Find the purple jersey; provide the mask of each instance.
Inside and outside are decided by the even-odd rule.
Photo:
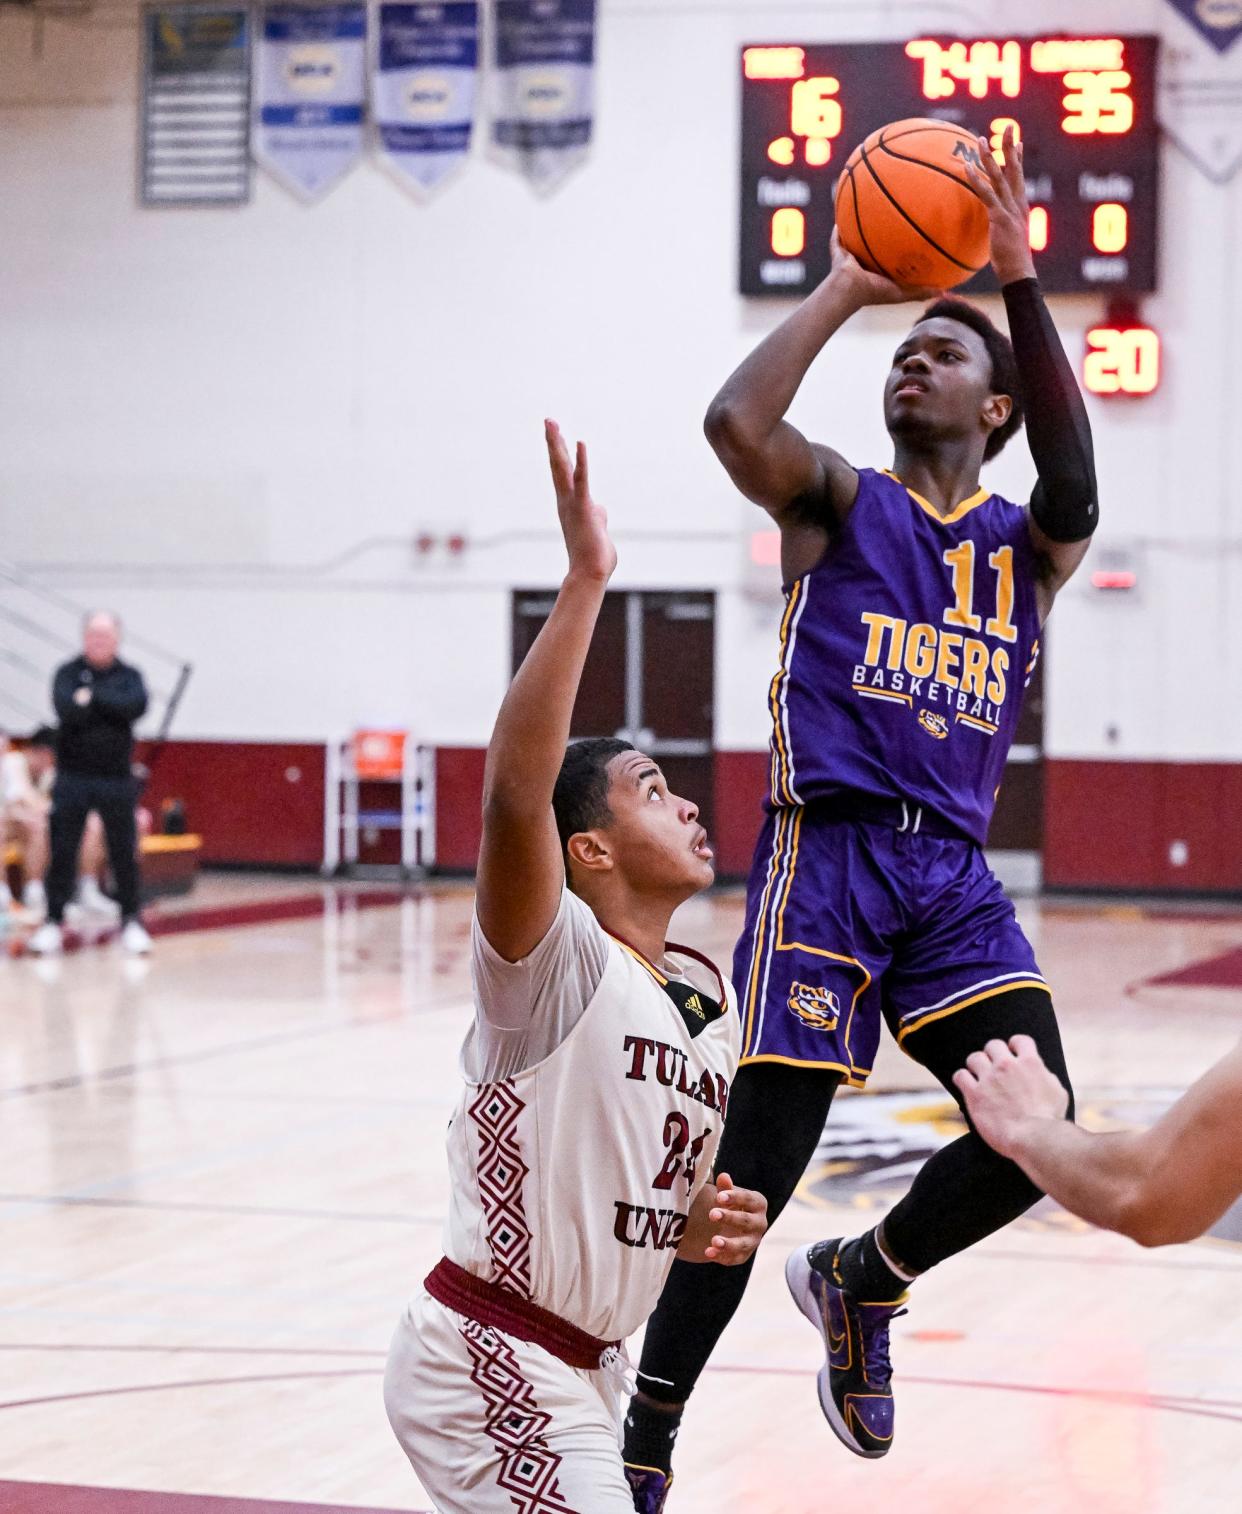
[[[1025,509],[982,489],[944,518],[890,473],[862,469],[855,506],[820,564],[786,587],[778,669],[768,693],[773,725],[770,805],[781,808],[854,792],[926,806],[982,844],[985,838],[1025,689],[1037,659],[1039,630],[1034,557]]]

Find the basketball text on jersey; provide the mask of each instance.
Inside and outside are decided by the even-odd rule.
[[[663,1086],[676,1088],[678,1092],[720,1113],[722,1123],[727,1109],[729,1085],[724,1077],[705,1069],[697,1079],[688,1070],[688,1058],[685,1050],[648,1037],[629,1035],[624,1039],[624,1048],[631,1056],[626,1078],[635,1081],[645,1081],[650,1077]]]
[[[985,641],[925,623],[910,625],[900,618],[863,611],[861,621],[865,634],[863,658],[853,669],[853,690],[867,698],[881,693],[920,711],[918,722],[926,727],[927,706],[939,706],[989,735],[995,734],[1000,711],[1009,691],[1010,656],[1006,646],[989,647]],[[944,730],[933,727],[932,734],[947,734],[947,721],[940,719]]]

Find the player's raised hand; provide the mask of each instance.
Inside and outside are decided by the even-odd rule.
[[[575,461],[571,464],[567,446],[556,422],[549,419],[545,421],[545,433],[552,476],[556,493],[558,514],[569,558],[570,574],[607,583],[617,566],[617,552],[607,531],[607,512],[591,498],[586,447],[582,441],[577,444]]]
[[[1029,214],[1023,170],[1023,145],[1016,140],[1013,125],[1005,127],[1002,143],[1003,166],[998,162],[987,137],[978,137],[982,169],[965,159],[964,166],[969,181],[986,206],[989,218],[991,262],[1001,285],[1036,276],[1030,247]]]
[[[1012,1157],[1030,1120],[1063,1120],[1068,1107],[1068,1092],[1044,1063],[1032,1038],[1020,1034],[1007,1042],[997,1039],[988,1042],[983,1050],[970,1054],[964,1067],[954,1074],[953,1081],[964,1097],[968,1113],[979,1134],[1000,1154]]]
[[[834,227],[830,243],[831,257],[830,277],[848,282],[859,306],[892,304],[935,299],[942,291],[931,287],[913,288],[902,286],[881,274],[867,271],[841,243],[838,230]]]
[[[721,1174],[715,1179],[716,1201],[708,1216],[715,1230],[703,1253],[705,1260],[731,1266],[743,1263],[754,1253],[768,1228],[766,1198],[756,1191],[735,1187],[727,1174]]]

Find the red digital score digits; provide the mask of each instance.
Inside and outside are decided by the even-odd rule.
[[[1088,331],[1083,371],[1083,383],[1091,393],[1103,396],[1123,394],[1139,396],[1151,394],[1157,387],[1160,375],[1160,340],[1157,332],[1145,326],[1102,326]]]
[[[1119,135],[1130,131],[1134,123],[1134,103],[1129,91],[1133,80],[1124,66],[1124,41],[1115,38],[1082,40],[1066,39],[1041,40],[1030,43],[1030,69],[1037,74],[1060,74],[1067,89],[1063,102],[1062,130],[1071,135]],[[1002,95],[1016,100],[1022,93],[1023,44],[1017,40],[940,43],[932,39],[916,39],[905,46],[906,55],[922,63],[922,93],[931,102],[953,97],[961,83],[975,99],[986,99],[994,84]]]
[[[989,40],[950,43],[947,47],[931,39],[916,39],[905,46],[906,55],[923,62],[922,90],[929,101],[953,97],[959,82],[966,84],[975,99],[985,99],[995,81],[1004,95],[1015,99],[1021,92],[1022,44],[1017,41],[998,42]]]
[[[803,158],[807,166],[815,168],[824,166],[831,160],[833,139],[840,135],[843,123],[843,109],[837,97],[840,89],[839,79],[829,76],[799,78],[792,84],[790,96],[789,135],[776,138],[768,145],[768,158],[779,166],[790,167],[796,162],[798,138],[802,141]],[[755,67],[802,67],[802,49],[748,49],[746,55],[747,68],[751,66],[751,53],[782,54],[797,53],[800,57],[757,61]]]

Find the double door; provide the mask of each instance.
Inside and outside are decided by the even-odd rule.
[[[698,804],[702,823],[712,831],[715,595],[709,591],[608,591],[599,617],[572,717],[571,739],[612,736],[627,740],[659,762],[671,789]],[[515,673],[551,611],[556,595],[544,590],[517,590],[513,595],[512,666]]]

